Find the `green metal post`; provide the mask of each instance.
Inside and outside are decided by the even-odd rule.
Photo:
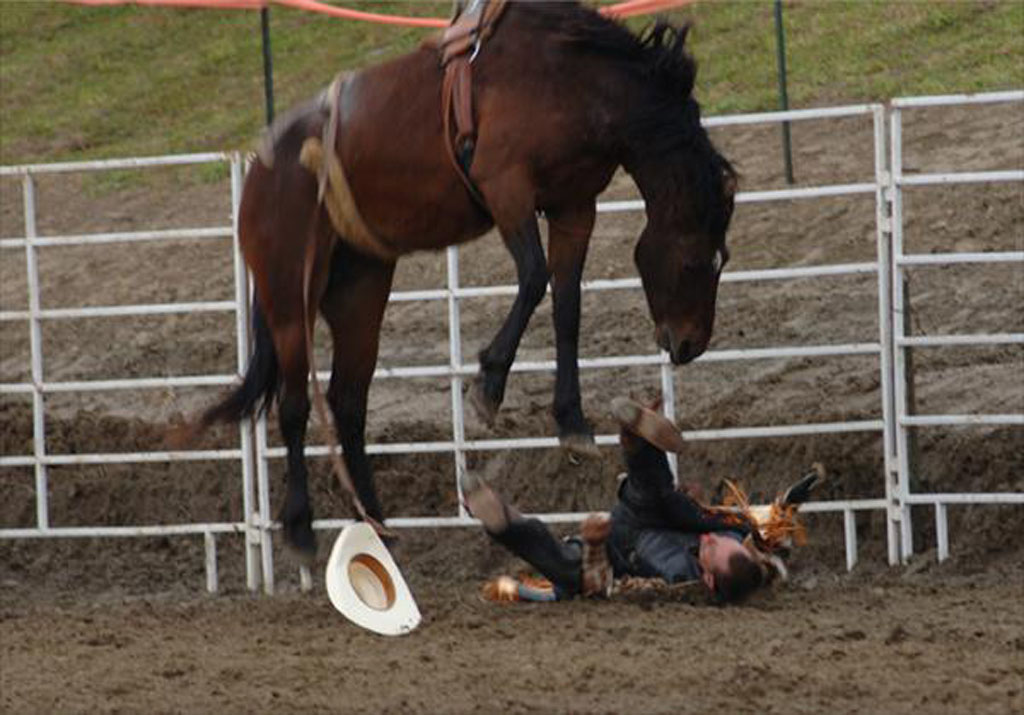
[[[270,42],[269,11],[267,7],[263,7],[260,13],[261,17],[262,45],[265,91],[266,120],[268,125],[272,123],[274,116],[273,70]]]
[[[788,110],[787,74],[786,69],[785,46],[785,36],[782,15],[782,0],[774,0],[774,14],[776,37],[777,63],[780,109],[784,111]],[[786,180],[791,186],[794,182],[791,145],[790,122],[784,121],[782,125],[782,138]]]

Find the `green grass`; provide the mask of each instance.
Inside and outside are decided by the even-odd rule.
[[[85,7],[48,2],[0,2],[0,164],[250,147],[265,120],[259,14],[251,11],[176,9],[131,6]],[[1024,2],[846,2],[810,0],[785,4],[791,107],[887,99],[899,95],[993,90],[1024,87]],[[701,64],[697,93],[708,114],[773,109],[778,106],[771,2],[707,0],[672,15],[693,21],[692,48]],[[339,70],[379,61],[416,46],[429,31],[369,25],[276,7],[270,12],[278,111],[316,92]],[[384,12],[445,16],[450,2],[347,2],[343,4]]]
[[[788,2],[784,6],[790,106],[801,107],[856,101],[885,100],[904,95],[987,91],[1024,87],[1024,4],[1018,0],[995,2],[951,2],[934,0],[891,2]],[[702,100],[713,113],[776,109],[778,105],[773,10],[771,2],[706,2],[686,14],[695,21],[694,48],[701,65],[697,89]]]

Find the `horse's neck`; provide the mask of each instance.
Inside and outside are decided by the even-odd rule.
[[[633,179],[650,211],[659,212],[667,207],[671,209],[674,201],[687,182],[686,164],[693,159],[682,148],[674,151],[657,155],[643,150],[626,153],[622,163],[623,167]]]

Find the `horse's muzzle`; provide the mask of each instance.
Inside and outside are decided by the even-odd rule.
[[[675,350],[670,351],[670,356],[671,362],[675,365],[682,365],[690,362],[700,355],[702,351],[694,350],[690,341],[683,341],[677,346]]]
[[[673,365],[684,365],[699,357],[707,349],[707,340],[695,341],[687,338],[677,339],[670,327],[658,326],[655,338],[659,347],[667,352]]]

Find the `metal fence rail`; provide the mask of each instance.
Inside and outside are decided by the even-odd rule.
[[[0,321],[28,321],[32,381],[0,384],[0,394],[32,395],[33,454],[0,456],[0,468],[32,467],[35,475],[36,519],[35,528],[0,528],[0,539],[204,535],[208,589],[217,590],[216,534],[243,534],[248,588],[274,592],[273,533],[278,527],[270,517],[269,460],[284,457],[285,448],[268,446],[265,421],[240,426],[238,447],[233,449],[49,455],[46,450],[45,395],[53,393],[219,386],[233,383],[247,368],[249,283],[236,240],[233,244],[234,299],[226,301],[49,309],[40,306],[37,254],[38,248],[183,239],[218,240],[235,236],[244,164],[238,154],[214,153],[163,157],[0,167],[0,176],[22,177],[25,237],[0,239],[0,250],[24,249],[29,296],[28,310],[0,311]],[[1024,261],[1024,252],[961,253],[905,255],[902,246],[902,187],[963,182],[1024,180],[1024,171],[1004,171],[906,175],[902,174],[901,111],[910,107],[1024,100],[1024,91],[984,95],[899,99],[891,103],[889,152],[886,148],[886,108],[876,104],[707,118],[704,124],[715,127],[864,116],[872,121],[874,181],[777,190],[740,192],[737,202],[749,203],[874,194],[877,252],[873,262],[728,272],[722,277],[725,282],[771,281],[876,274],[879,341],[826,345],[798,345],[711,351],[698,359],[707,362],[865,355],[878,357],[881,418],[846,422],[751,426],[687,431],[683,437],[690,441],[793,436],[867,431],[882,433],[885,471],[881,498],[808,503],[807,513],[842,513],[847,567],[852,569],[857,559],[856,511],[886,510],[888,561],[896,564],[913,553],[909,506],[919,504],[935,506],[939,559],[949,555],[946,509],[949,504],[1023,504],[1024,494],[912,494],[909,489],[908,428],[952,424],[1024,424],[1024,415],[912,415],[907,412],[905,349],[917,347],[1024,343],[1024,334],[906,336],[896,308],[902,305],[901,275],[905,267],[918,266]],[[233,226],[38,237],[33,176],[41,174],[199,164],[225,161],[230,167]],[[60,465],[148,463],[229,459],[240,463],[243,522],[104,527],[56,527],[49,525],[48,466]],[[234,311],[237,348],[237,375],[198,375],[107,380],[46,381],[44,373],[40,322],[98,317],[183,314]],[[369,454],[452,453],[456,489],[469,452],[554,448],[559,444],[556,438],[466,439],[462,383],[478,370],[461,355],[460,302],[486,296],[514,296],[517,286],[461,286],[458,249],[449,248],[446,255],[446,286],[438,289],[394,292],[390,301],[446,301],[449,339],[448,364],[377,368],[376,379],[448,378],[453,419],[451,440],[367,445]],[[581,370],[650,366],[659,367],[666,415],[674,419],[675,401],[672,367],[665,353],[581,358]],[[460,493],[459,512],[451,516],[391,518],[387,524],[398,528],[461,527],[477,523],[462,510]],[[585,281],[583,291],[639,290],[639,278]],[[601,201],[598,212],[643,211],[642,201]],[[550,372],[553,360],[516,361],[513,372]],[[539,514],[547,522],[579,522],[585,513]],[[346,518],[315,521],[316,529],[336,529],[350,522]],[[314,445],[306,449],[309,456],[325,456],[327,447]],[[616,435],[597,435],[597,445],[616,444]]]

